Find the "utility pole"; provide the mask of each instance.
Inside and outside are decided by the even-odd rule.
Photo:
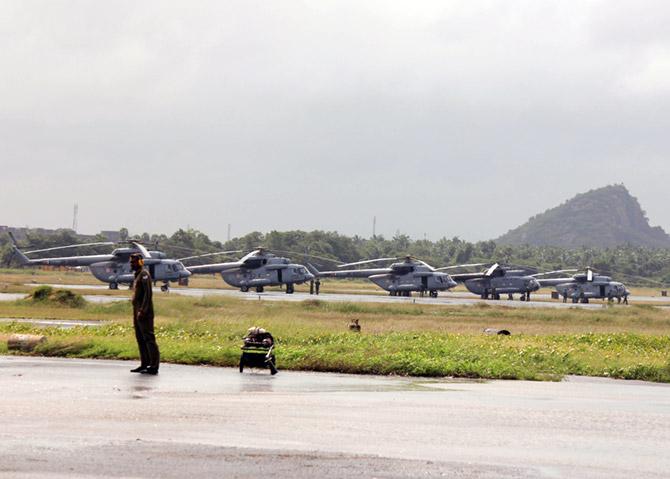
[[[227,241],[230,241],[231,237],[231,226],[230,222],[227,226]]]
[[[75,233],[77,232],[78,224],[78,204],[76,203],[74,204],[73,215],[72,229]]]
[[[372,238],[374,239],[376,236],[376,216],[373,216],[373,223]]]

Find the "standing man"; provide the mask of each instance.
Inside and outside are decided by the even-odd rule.
[[[135,276],[133,284],[133,322],[141,360],[141,365],[130,372],[154,375],[158,374],[160,355],[154,332],[154,315],[152,297],[152,279],[149,273],[144,267],[144,259],[141,254],[135,253],[130,256],[130,264]]]

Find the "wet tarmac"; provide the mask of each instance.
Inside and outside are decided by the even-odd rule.
[[[66,320],[48,319],[26,318],[0,318],[0,323],[10,323],[29,324],[33,326],[44,327],[56,327],[66,329],[77,327],[98,327],[107,323],[106,321],[94,320]]]
[[[163,365],[159,376],[144,376],[127,372],[136,363],[7,356],[0,357],[0,387],[4,393],[0,406],[0,477],[244,477],[388,477],[529,478],[668,478],[670,433],[670,389],[668,385],[586,378],[571,378],[559,383],[512,381],[471,382],[308,373],[282,371],[274,377],[264,370],[241,374],[230,368]]]
[[[0,301],[14,301],[26,298],[27,295],[24,293],[0,293]]]
[[[440,294],[437,298],[423,297],[416,295],[412,297],[392,297],[388,295],[372,294],[358,294],[324,293],[317,295],[299,292],[290,295],[280,291],[270,291],[262,293],[249,292],[244,293],[237,290],[225,289],[179,288],[171,288],[169,293],[162,293],[159,288],[154,288],[155,294],[172,294],[192,297],[215,296],[233,297],[253,301],[282,301],[297,302],[316,299],[325,301],[361,303],[403,304],[422,304],[444,306],[468,306],[482,304],[497,306],[521,308],[569,308],[596,309],[607,307],[608,303],[599,300],[586,304],[563,303],[561,300],[553,301],[548,300],[550,295],[538,295],[539,301],[535,300],[524,302],[518,300],[483,300],[471,294],[460,292],[453,293],[449,292]],[[52,284],[49,286],[74,290],[81,289],[92,289],[109,290],[106,285],[78,285]],[[99,302],[107,302],[127,299],[119,296],[97,296]],[[636,301],[643,302],[649,299],[657,299],[650,297],[639,297]],[[626,305],[614,304],[615,307],[626,307]],[[96,297],[88,294],[85,298]],[[38,286],[32,283],[25,286]],[[665,297],[665,304],[670,303]]]

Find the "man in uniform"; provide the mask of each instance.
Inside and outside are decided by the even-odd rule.
[[[139,367],[131,370],[131,372],[154,375],[158,374],[160,355],[154,332],[154,315],[152,297],[152,279],[149,273],[144,267],[144,260],[142,254],[131,254],[130,259],[130,264],[135,276],[133,284],[133,323],[139,350],[141,363]]]

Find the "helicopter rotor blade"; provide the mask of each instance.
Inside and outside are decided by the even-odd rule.
[[[431,266],[431,265],[424,261],[418,258],[413,258],[414,260],[423,265],[427,267],[433,271],[436,271],[434,267]]]
[[[297,256],[309,257],[318,259],[333,263],[334,264],[342,264],[342,262],[336,259],[317,255],[309,253],[303,252],[301,253],[296,251],[292,251],[275,249],[270,249],[270,251]]]
[[[465,264],[449,266],[437,268],[434,270],[438,271],[452,269],[469,267],[486,266],[490,265],[490,263],[473,263],[471,264]]]
[[[66,249],[70,249],[80,247],[89,246],[112,245],[116,244],[112,242],[95,242],[93,243],[77,244],[48,248],[28,251],[24,251],[24,254],[36,253],[43,252],[54,251]]]
[[[375,263],[373,262],[387,261],[396,260],[399,258],[395,257],[390,257],[386,258],[380,258],[355,262],[351,263],[341,264],[336,267],[341,268],[352,266],[364,264]]]
[[[491,265],[489,269],[486,271],[485,276],[488,277],[492,276],[497,269],[502,267],[497,263]]]
[[[573,272],[577,272],[580,270],[576,269],[563,269],[561,270],[557,270],[539,273],[534,274],[529,276],[535,277],[542,276],[543,276],[551,274],[566,273]]]
[[[229,251],[222,251],[192,256],[180,258],[178,258],[179,261],[183,261],[186,260],[199,258],[203,257],[207,257],[219,255],[224,255],[243,252],[243,250],[231,250]]]
[[[148,250],[142,244],[137,241],[130,241],[130,245],[131,244],[138,249],[145,259],[150,258],[151,258],[151,256]]]

